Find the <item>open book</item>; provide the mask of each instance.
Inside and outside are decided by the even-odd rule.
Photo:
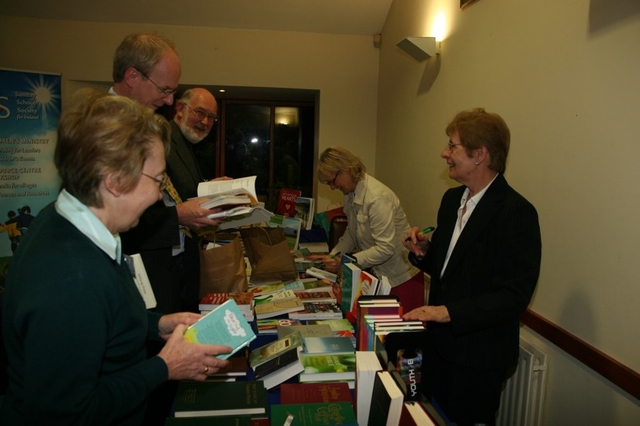
[[[251,212],[251,206],[257,204],[257,196],[255,186],[256,176],[251,176],[242,178],[227,180],[216,180],[203,182],[198,185],[198,197],[207,197],[211,199],[200,206],[208,209],[221,207],[222,211],[211,214],[208,218],[223,218],[246,214]]]

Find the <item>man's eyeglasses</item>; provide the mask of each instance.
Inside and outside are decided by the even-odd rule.
[[[195,115],[200,121],[205,120],[203,119],[207,118],[209,122],[213,122],[214,123],[218,121],[217,115],[208,113],[200,108],[196,109],[192,108],[191,106],[186,103],[183,104],[188,107]]]
[[[447,150],[448,148],[449,152],[453,152],[456,146],[463,145],[460,143],[455,143],[449,142],[447,145]]]
[[[330,181],[325,182],[327,186],[328,185],[331,186],[335,186],[335,182],[341,170],[342,169],[338,169],[335,174],[333,179]]]
[[[161,92],[164,96],[164,97],[172,95],[176,93],[178,89],[176,87],[175,89],[169,88],[164,88],[160,86],[149,77],[149,76],[142,72],[138,70],[138,72],[154,85],[160,93]]]
[[[158,184],[159,190],[162,191],[168,186],[169,178],[168,180],[168,175],[165,173],[161,179],[152,176],[145,173],[142,173],[142,175],[147,177],[149,178]]]

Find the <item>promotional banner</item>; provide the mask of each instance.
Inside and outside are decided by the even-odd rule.
[[[57,138],[56,132],[60,116],[61,80],[60,75],[35,72],[0,69],[0,231],[6,235],[0,235],[0,257],[11,256],[20,244],[21,237],[28,232],[29,224],[41,209],[57,197],[60,182],[53,161],[53,157]]]

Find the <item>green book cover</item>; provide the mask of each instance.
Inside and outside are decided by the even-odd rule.
[[[282,404],[275,404],[271,406],[271,425],[284,425],[288,417],[293,416],[291,425],[302,426],[348,425],[357,426],[357,422],[353,407],[350,402],[329,402],[325,403]]]
[[[183,417],[223,416],[240,415],[263,415],[267,413],[268,403],[268,395],[262,381],[215,382],[209,381],[200,382],[196,381],[180,381],[178,387],[174,404],[174,417]]]
[[[195,343],[228,345],[232,347],[233,351],[228,354],[219,355],[218,358],[225,359],[229,357],[243,347],[256,338],[256,336],[234,299],[230,299],[207,314],[195,323],[188,327],[185,333],[185,338],[189,341]]]
[[[304,367],[304,371],[300,376],[300,382],[339,380],[355,380],[356,358],[355,352],[347,354],[310,354],[300,353],[300,359]]]

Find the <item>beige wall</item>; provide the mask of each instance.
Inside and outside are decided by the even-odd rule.
[[[63,104],[78,87],[111,81],[111,64],[114,50],[125,35],[136,32],[157,32],[170,38],[175,42],[183,63],[182,83],[189,84],[315,89],[320,91],[319,116],[319,151],[333,144],[343,145],[359,153],[372,171],[375,167],[375,144],[379,50],[373,46],[373,37],[203,28],[178,26],[162,26],[23,19],[0,16],[0,67],[18,69],[62,73],[63,81]],[[336,191],[332,192],[324,185],[320,185],[318,192],[318,208],[324,210],[329,204],[342,202],[341,194]]]
[[[539,0],[526,2],[507,0],[481,0],[460,12],[458,0],[394,0],[382,36],[378,117],[377,176],[396,191],[413,225],[419,226],[434,225],[442,192],[457,183],[448,180],[445,162],[438,156],[447,142],[444,127],[462,109],[480,106],[502,115],[511,128],[512,142],[506,174],[508,181],[538,208],[543,238],[543,261],[541,275],[531,308],[636,371],[640,373],[640,339],[636,338],[640,324],[640,239],[638,183],[640,179],[640,78],[640,3],[628,1]],[[640,402],[525,329],[523,334],[539,344],[551,354],[544,425],[640,425]],[[439,16],[444,24],[441,57],[418,63],[395,47],[396,42],[407,36],[434,36]]]

